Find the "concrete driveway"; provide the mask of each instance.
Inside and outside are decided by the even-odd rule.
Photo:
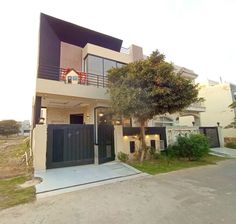
[[[231,159],[219,163],[218,165],[213,165],[194,168],[153,176],[142,177],[77,191],[41,199],[38,200],[34,203],[19,206],[9,209],[0,212],[0,224],[16,224],[61,223],[68,223],[72,224],[85,223],[107,224],[126,223],[135,223],[188,224],[216,224],[220,223],[235,224],[236,220],[236,159]]]

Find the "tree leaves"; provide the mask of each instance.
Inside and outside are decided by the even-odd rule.
[[[188,106],[192,103],[198,101],[198,86],[194,84],[189,80],[175,74],[174,72],[174,68],[171,64],[164,61],[165,56],[157,51],[154,51],[146,60],[138,61],[129,64],[121,68],[112,69],[108,72],[109,90],[113,111],[118,114],[130,117],[134,117],[138,120],[147,120],[153,118],[153,116],[168,113],[173,113],[181,110]]]

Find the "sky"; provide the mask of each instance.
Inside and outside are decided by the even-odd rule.
[[[192,70],[199,75],[199,81],[208,79],[220,81],[220,77],[224,81],[236,84],[235,68],[236,58],[236,0],[137,0],[133,1],[129,0],[68,0],[64,1],[58,0],[9,0],[1,2],[0,11],[0,25],[1,29],[0,40],[0,69],[1,73],[0,88],[0,119],[30,120],[32,111],[32,100],[35,93],[36,74],[38,59],[38,50],[39,22],[40,12],[56,17],[61,19],[99,32],[116,37],[123,40],[123,47],[128,47],[133,44],[143,47],[144,54],[148,55],[153,51],[157,49],[166,56],[166,60],[175,64]]]

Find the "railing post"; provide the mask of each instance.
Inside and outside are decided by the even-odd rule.
[[[99,75],[97,75],[97,87],[99,87]]]

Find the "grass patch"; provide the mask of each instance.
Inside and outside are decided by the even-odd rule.
[[[33,187],[24,188],[24,189],[19,188],[19,186],[18,185],[23,183],[28,180],[28,177],[26,176],[18,176],[20,177],[16,177],[7,179],[1,179],[0,182],[0,209],[3,209],[11,207],[15,205],[16,205],[33,201],[35,200],[35,188]]]
[[[30,187],[23,189],[19,187],[19,184],[23,184],[25,181],[30,180],[33,176],[32,157],[29,161],[29,166],[26,165],[24,154],[25,152],[29,152],[29,145],[25,138],[16,136],[15,139],[12,135],[12,138],[0,139],[0,210],[16,205],[29,202],[35,200],[35,187]]]
[[[229,142],[224,145],[228,148],[236,149],[236,142]]]
[[[168,160],[165,156],[161,156],[159,159],[155,160],[147,160],[142,163],[138,161],[130,161],[128,164],[143,172],[154,175],[155,174],[164,173],[178,170],[188,168],[200,166],[212,164],[216,164],[219,161],[225,160],[226,158],[214,156],[212,155],[208,155],[208,156],[201,160],[197,161],[192,161],[181,159],[180,160],[176,159]]]

